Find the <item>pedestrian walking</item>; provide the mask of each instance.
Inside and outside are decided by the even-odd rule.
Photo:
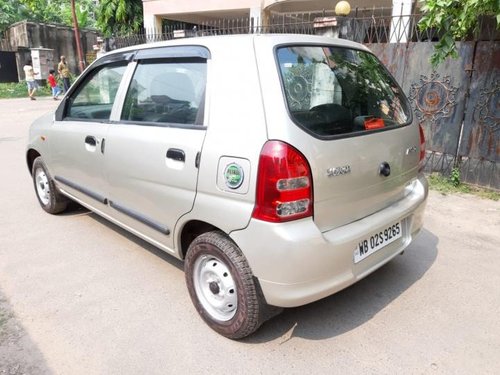
[[[58,72],[63,81],[64,92],[66,93],[69,89],[70,85],[70,72],[68,66],[66,62],[65,56],[60,56],[60,61],[58,65]]]
[[[60,87],[57,84],[55,76],[55,71],[54,69],[50,69],[49,72],[48,81],[52,91],[53,100],[58,100],[58,96],[60,95],[62,91]]]
[[[34,96],[38,86],[37,85],[35,78],[35,72],[32,65],[32,60],[28,60],[26,64],[23,68],[25,75],[25,79],[27,84],[28,90],[28,95],[31,101],[32,100],[37,100]]]

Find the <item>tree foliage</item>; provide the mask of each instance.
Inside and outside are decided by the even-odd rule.
[[[28,12],[29,21],[34,21],[46,23],[62,23],[61,10],[64,6],[66,1],[57,2],[48,0],[20,0],[25,6],[28,9],[29,13]]]
[[[35,22],[63,24],[69,26],[73,25],[71,10],[70,0],[0,0],[0,33],[12,24],[19,21],[26,20]],[[77,0],[76,7],[76,13],[78,21],[80,27],[95,27],[95,19],[89,15],[94,5],[92,0]]]
[[[96,28],[96,21],[95,17],[91,17],[91,10],[94,5],[92,0],[77,0],[75,8],[76,17],[80,28]],[[62,22],[67,25],[73,25],[73,21],[70,3],[72,1],[68,0],[68,6],[61,7],[61,14]]]
[[[4,31],[7,27],[16,22],[20,21],[24,19],[28,13],[28,11],[24,5],[18,0],[0,0],[0,32]]]
[[[142,0],[101,0],[99,4],[97,22],[97,26],[105,35],[110,36],[114,34],[122,35],[140,32],[143,24],[143,7]]]
[[[424,14],[419,24],[420,29],[434,29],[440,33],[440,39],[437,43],[433,54],[431,57],[431,62],[433,66],[437,66],[450,56],[454,58],[458,57],[455,41],[463,39],[477,28],[479,17],[484,16],[496,16],[497,28],[500,28],[500,0],[421,0],[424,4],[421,9]]]

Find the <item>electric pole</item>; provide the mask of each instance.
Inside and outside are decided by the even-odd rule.
[[[71,0],[71,8],[73,20],[74,28],[74,32],[76,41],[77,53],[78,51],[79,67],[80,73],[82,73],[84,69],[84,62],[83,53],[80,41],[80,36],[77,17],[76,18],[75,4],[75,0]]]

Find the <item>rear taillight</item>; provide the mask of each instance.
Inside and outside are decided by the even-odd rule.
[[[424,131],[422,125],[419,125],[420,142],[420,146],[419,165],[419,172],[423,170],[425,163],[425,138]]]
[[[304,156],[292,146],[280,141],[268,141],[264,146],[261,152],[258,169],[257,180],[256,202],[252,218],[270,222],[283,222],[297,219],[312,216],[312,181],[310,167]]]

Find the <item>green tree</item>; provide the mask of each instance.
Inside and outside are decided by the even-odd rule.
[[[479,17],[484,16],[496,16],[497,28],[500,28],[500,0],[421,0],[424,4],[421,9],[424,14],[418,26],[423,30],[433,28],[439,32],[441,36],[439,41],[436,43],[434,52],[430,59],[433,66],[437,66],[450,56],[454,58],[458,57],[455,41],[463,39],[477,28]]]
[[[143,25],[143,7],[142,0],[101,0],[99,4],[97,20],[97,26],[105,35],[120,34],[122,35],[141,32],[140,31]]]
[[[79,27],[84,28],[96,28],[96,21],[94,17],[92,17],[91,11],[94,6],[93,0],[76,0],[76,5],[75,9]],[[71,12],[70,0],[65,0],[64,4],[62,4],[61,16],[64,24],[69,25],[73,25],[72,13]]]
[[[73,21],[71,11],[70,0],[0,0],[0,33],[12,24],[19,21],[24,20],[47,23],[54,23],[63,24],[69,26],[73,26]],[[95,27],[95,20],[90,14],[90,10],[94,8],[94,4],[92,0],[77,0],[76,13],[80,27]]]
[[[14,23],[25,19],[28,13],[27,8],[18,0],[0,0],[0,34],[9,26]]]
[[[24,4],[28,11],[27,20],[32,21],[47,23],[63,23],[62,14],[62,10],[68,1],[34,0],[20,0],[21,3]]]

